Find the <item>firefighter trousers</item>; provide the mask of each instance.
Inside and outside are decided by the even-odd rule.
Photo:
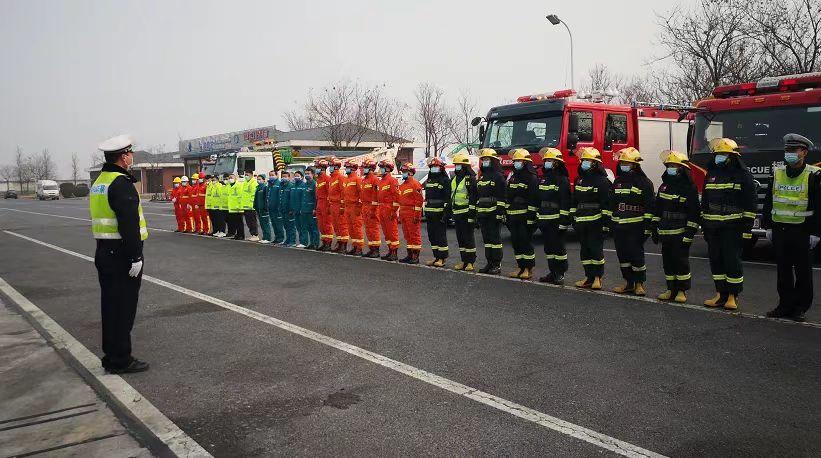
[[[544,251],[548,266],[549,271],[557,275],[563,275],[568,270],[568,266],[565,237],[566,239],[566,229],[559,229],[559,225],[554,223],[540,224],[540,230],[544,239]]]
[[[447,259],[449,254],[447,236],[447,219],[443,210],[436,212],[427,212],[426,219],[427,232],[433,255],[435,259]]]
[[[646,269],[644,243],[645,239],[644,228],[643,224],[627,224],[622,227],[617,226],[613,231],[613,239],[623,278],[630,284],[646,282]]]
[[[340,203],[331,203],[329,208],[330,210],[330,218],[332,226],[332,232],[336,238],[337,242],[346,243],[350,240],[348,225],[347,221],[345,217],[344,208]]]
[[[691,283],[691,275],[689,259],[689,252],[691,243],[684,243],[682,234],[672,236],[662,236],[661,239],[662,260],[667,289],[673,292],[686,291],[690,289]]]
[[[813,300],[812,253],[809,249],[809,231],[802,225],[774,224],[772,231],[773,242],[777,265],[777,288],[779,295],[779,301],[778,308],[783,310],[789,315],[804,313],[810,308]]]
[[[379,249],[381,245],[380,230],[380,223],[378,213],[378,206],[368,205],[367,207],[363,207],[363,220],[369,248],[375,249]]]
[[[345,217],[352,248],[357,248],[362,249],[364,245],[364,235],[363,231],[364,229],[361,208],[359,205],[346,205],[345,210]]]
[[[503,257],[501,238],[501,220],[492,214],[491,216],[480,219],[481,233],[483,241],[486,259],[490,263],[497,265],[501,264]]]
[[[475,222],[472,217],[467,214],[454,215],[455,229],[462,263],[476,263]]]
[[[384,240],[390,250],[395,250],[399,247],[398,224],[397,214],[395,207],[381,205],[379,208],[379,218]]]
[[[596,277],[603,277],[604,269],[605,262],[603,248],[603,233],[601,224],[577,224],[575,228],[580,244],[580,259],[587,279],[591,281]]]
[[[318,200],[316,208],[316,217],[322,243],[330,245],[333,241],[333,226],[330,219],[330,212],[329,203],[325,200]]]
[[[724,294],[732,294],[737,295],[743,291],[743,275],[742,256],[744,240],[742,236],[742,230],[737,227],[726,226],[715,228],[704,228],[704,237],[708,245],[708,255],[713,278],[717,292]],[[802,249],[806,250],[806,246]]]
[[[535,265],[535,255],[532,240],[532,230],[531,226],[527,224],[526,217],[511,217],[508,223],[508,227],[511,234],[511,240],[517,265],[521,269],[528,268],[532,269]]]
[[[400,221],[402,226],[402,230],[407,250],[421,250],[421,212],[415,211],[408,214],[402,214],[400,211]]]
[[[183,210],[183,205],[176,203],[174,205],[174,211],[177,224],[177,231],[182,232],[186,231],[186,223]]]

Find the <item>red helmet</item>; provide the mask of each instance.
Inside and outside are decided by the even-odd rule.
[[[367,159],[363,162],[362,166],[365,167],[367,167],[372,169],[376,167],[377,166],[377,162],[372,159]]]
[[[383,167],[384,168],[388,171],[392,171],[394,170],[394,166],[393,162],[387,160],[383,160],[378,163],[379,167]]]
[[[428,166],[430,167],[437,166],[441,167],[445,165],[443,161],[437,157],[433,157],[428,160]]]
[[[323,158],[324,159],[319,159],[315,161],[316,166],[323,169],[328,167],[329,165],[329,161]]]
[[[355,170],[359,167],[357,163],[349,159],[350,160],[345,161],[344,166],[345,168],[349,168],[353,170]]]
[[[409,162],[402,164],[400,168],[400,171],[404,172],[408,172],[412,174],[416,173],[416,170],[413,164]]]
[[[341,167],[342,165],[342,161],[335,157],[332,157],[330,160],[331,165],[335,167]]]

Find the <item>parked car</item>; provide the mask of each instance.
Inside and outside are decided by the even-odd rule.
[[[36,183],[36,196],[39,200],[43,200],[50,199],[56,200],[60,198],[59,188],[57,183],[52,180],[38,180]]]
[[[4,194],[4,199],[17,199],[18,197],[17,191],[13,190],[6,190]]]
[[[75,197],[83,197],[88,196],[89,192],[89,188],[87,184],[84,183],[80,183],[76,185],[74,189],[74,193],[73,193]]]

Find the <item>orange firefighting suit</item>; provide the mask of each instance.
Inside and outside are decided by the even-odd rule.
[[[390,250],[398,250],[399,244],[397,210],[399,205],[398,202],[398,182],[389,172],[385,172],[379,182],[378,196],[379,208],[379,219],[384,239]]]
[[[344,210],[343,189],[346,183],[346,179],[340,170],[335,170],[333,174],[329,177],[330,182],[328,194],[328,198],[331,217],[331,221],[333,228],[333,232],[338,243],[348,244],[349,239],[348,226],[345,217]]]
[[[423,202],[422,189],[422,185],[411,175],[400,184],[398,189],[399,217],[401,223],[407,250],[421,250],[421,219]]]
[[[362,207],[362,220],[363,218],[369,248],[374,249],[379,249],[381,245],[379,217],[379,204],[378,199],[379,179],[374,172],[369,172],[361,181],[360,199]]]
[[[360,198],[361,177],[355,171],[346,177],[343,195],[345,217],[352,247],[361,250],[364,245],[362,209],[362,204]]]
[[[181,185],[172,189],[170,193],[173,204],[174,212],[177,223],[177,231],[182,232],[186,230],[186,223],[183,210],[182,203],[180,199],[182,189]]]
[[[315,211],[318,227],[320,234],[320,238],[323,244],[330,245],[333,240],[333,229],[330,216],[329,200],[328,200],[330,180],[326,172],[323,172],[316,177],[316,206]]]
[[[192,206],[192,196],[193,194],[191,185],[182,185],[180,188],[180,194],[178,200],[181,205],[182,214],[185,224],[184,232],[194,232],[194,220],[192,214],[193,207]]]

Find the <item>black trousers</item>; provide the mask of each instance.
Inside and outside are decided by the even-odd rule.
[[[255,210],[244,210],[244,215],[245,223],[248,227],[250,235],[253,236],[258,236],[258,232],[257,215]]]
[[[213,224],[215,232],[219,232],[226,233],[227,231],[226,224],[227,214],[228,214],[227,210],[214,210],[215,214],[216,220]]]
[[[449,254],[447,236],[447,220],[444,211],[439,212],[426,212],[426,223],[429,242],[430,243],[434,258],[443,260],[448,258]]]
[[[535,258],[534,249],[532,241],[532,235],[533,233],[531,225],[527,224],[526,216],[517,216],[511,217],[508,226],[511,233],[511,239],[517,265],[521,269],[535,267]]]
[[[544,251],[548,266],[549,271],[554,273],[563,275],[568,269],[566,246],[565,238],[566,230],[560,230],[558,223],[544,223],[539,226],[544,239]]]
[[[646,269],[644,245],[645,237],[643,224],[626,224],[625,227],[616,227],[613,232],[613,238],[622,276],[629,283],[644,283],[646,280]]]
[[[502,261],[503,255],[500,230],[501,230],[501,221],[494,215],[492,216],[480,219],[481,232],[487,261],[495,265],[499,265]]]
[[[214,233],[218,231],[217,227],[218,227],[217,223],[219,210],[209,209],[207,210],[211,223],[211,232],[209,235]]]
[[[476,259],[475,225],[475,221],[470,217],[468,213],[463,214],[454,215],[455,227],[461,260],[464,263],[475,263]]]
[[[117,369],[126,367],[132,360],[131,332],[133,327],[139,295],[142,273],[136,277],[130,277],[128,273],[132,262],[122,253],[120,242],[112,240],[98,240],[95,255],[95,265],[97,269],[101,292],[102,348],[104,355],[101,359],[102,366],[107,369]]]
[[[713,228],[705,228],[703,231],[705,239],[708,245],[708,255],[713,278],[717,292],[724,294],[731,294],[736,295],[743,291],[743,273],[742,258],[743,246],[742,229],[732,226]],[[805,245],[803,250],[808,249]]]
[[[243,213],[238,212],[234,213],[229,212],[227,221],[228,227],[228,237],[238,237],[244,239],[245,235],[243,220]]]
[[[683,235],[675,235],[671,236],[661,236],[662,262],[667,288],[670,292],[686,291],[690,289],[691,285],[691,275],[689,259],[689,251],[692,243],[683,243]]]
[[[812,253],[809,249],[809,233],[806,228],[800,225],[775,224],[772,231],[773,244],[776,255],[777,269],[777,288],[779,295],[779,302],[778,307],[790,314],[804,313],[811,307],[813,299]]]
[[[575,228],[580,244],[580,258],[582,263],[586,278],[591,281],[596,277],[602,277],[604,272],[604,264],[603,239],[602,226],[596,223],[592,224],[577,224]]]

